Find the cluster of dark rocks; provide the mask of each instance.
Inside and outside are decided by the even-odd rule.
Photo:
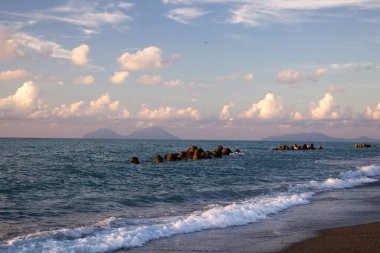
[[[222,156],[227,156],[231,154],[232,153],[240,153],[240,149],[236,149],[233,151],[229,148],[224,148],[223,146],[219,145],[217,148],[212,151],[206,151],[199,147],[195,146],[193,146],[189,148],[185,151],[181,151],[176,153],[169,153],[163,156],[163,157],[160,155],[156,155],[156,156],[153,161],[155,163],[161,163],[165,161],[177,161],[190,159],[195,160],[207,159],[218,158],[222,158]],[[130,160],[131,163],[138,164],[140,163],[139,159],[135,156],[133,156]]]
[[[354,144],[354,146],[352,147],[357,148],[369,148],[373,147],[369,144],[364,143],[360,144]]]
[[[294,144],[290,146],[285,145],[281,145],[277,147],[272,147],[271,150],[308,150],[323,149],[322,145],[315,148],[313,143],[310,144],[302,144],[300,145]]]

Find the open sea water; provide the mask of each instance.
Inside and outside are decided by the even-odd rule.
[[[0,139],[0,252],[109,252],[144,246],[153,240],[208,230],[257,223],[263,220],[273,219],[283,211],[295,206],[310,204],[321,193],[344,190],[378,181],[380,177],[380,158],[379,147],[364,149],[353,149],[353,143],[314,143],[315,147],[322,144],[323,150],[270,151],[270,148],[284,143],[247,141],[190,141],[47,139]],[[185,150],[193,144],[207,150],[213,150],[218,145],[240,149],[242,153],[225,156],[221,159],[176,161],[157,164],[151,163],[155,155]],[[128,162],[133,154],[140,158],[141,164],[137,165]]]

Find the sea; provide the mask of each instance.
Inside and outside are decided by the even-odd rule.
[[[293,142],[171,140],[107,140],[75,139],[35,139],[1,138],[0,143],[0,252],[12,253],[31,252],[134,252],[170,252],[183,251],[211,252],[219,248],[228,251],[235,251],[224,245],[232,241],[240,245],[245,235],[251,247],[249,251],[254,252],[255,243],[262,246],[267,237],[259,234],[264,228],[270,231],[273,240],[284,235],[277,224],[303,223],[302,227],[313,227],[318,220],[325,220],[325,224],[344,216],[348,207],[365,208],[360,199],[367,199],[366,211],[369,216],[369,204],[376,198],[379,204],[380,154],[379,147],[360,149],[353,148],[354,143],[314,143],[314,146],[323,146],[321,150],[272,151],[271,147]],[[186,160],[156,164],[152,162],[156,155],[182,151],[193,145],[212,151],[219,145],[241,151],[224,157],[205,160]],[[129,163],[132,156],[138,156],[140,164]],[[380,204],[373,208],[372,213],[377,213]],[[295,232],[300,230],[299,226],[287,231]],[[363,217],[367,214],[362,210]]]

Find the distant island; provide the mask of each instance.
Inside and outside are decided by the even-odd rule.
[[[145,128],[137,130],[129,135],[125,136],[121,135],[117,133],[111,129],[107,128],[100,128],[92,132],[87,133],[81,138],[88,139],[146,139],[169,140],[177,140],[181,139],[174,135],[159,127],[148,127],[150,128]]]
[[[108,128],[100,128],[92,132],[87,133],[81,138],[88,139],[125,139],[126,137],[117,133],[112,130]]]
[[[177,140],[181,139],[174,135],[159,127],[148,127],[150,128],[145,128],[137,130],[126,137],[128,139],[148,139],[167,140]]]
[[[361,142],[359,143],[366,142],[379,142],[380,140],[373,139],[363,136],[363,137],[347,139],[345,138],[338,138],[332,137],[321,133],[317,133],[313,132],[315,133],[308,133],[290,134],[284,135],[272,136],[262,139],[262,141],[293,141],[314,142]]]

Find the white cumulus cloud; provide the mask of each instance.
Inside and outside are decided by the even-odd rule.
[[[104,94],[97,99],[90,101],[90,105],[89,112],[92,113],[96,113],[102,111],[108,110],[115,111],[119,109],[120,103],[119,101],[112,101],[110,96],[107,92],[106,94]]]
[[[52,113],[60,118],[70,118],[83,116],[83,112],[82,109],[85,103],[84,101],[79,101],[71,104],[63,104],[53,109]]]
[[[12,95],[10,95],[4,98],[0,99],[0,118],[11,117],[9,118],[20,117],[28,117],[30,113],[32,113],[38,110],[39,104],[43,104],[39,98],[39,88],[31,81],[27,81],[29,82],[24,82],[22,86],[18,88],[16,92]]]
[[[88,60],[87,56],[90,50],[90,47],[86,44],[79,45],[81,46],[72,49],[71,54],[71,59],[74,64],[79,65],[84,65],[88,64]]]
[[[373,107],[367,106],[365,114],[365,117],[372,120],[380,120],[380,102],[375,106]]]
[[[125,52],[117,59],[121,67],[126,70],[139,70],[153,68],[160,68],[173,62],[179,59],[179,55],[173,55],[169,60],[165,61],[162,58],[162,51],[159,47],[151,46],[138,51],[134,53]]]
[[[308,75],[308,78],[311,80],[316,80],[320,77],[324,75],[328,72],[328,69],[326,68],[317,68],[316,70]]]
[[[141,75],[136,81],[141,84],[146,85],[156,85],[160,83],[161,81],[161,76],[159,75]]]
[[[177,109],[172,107],[161,107],[157,109],[150,109],[145,105],[144,104],[138,113],[138,114],[137,118],[143,120],[174,120],[178,119],[191,120],[198,120],[200,117],[199,112],[195,109],[191,107]]]
[[[120,101],[112,99],[109,93],[105,93],[98,98],[91,100],[87,105],[85,101],[80,101],[70,104],[64,104],[60,106],[55,108],[52,112],[54,116],[65,119],[70,118],[79,118],[102,119],[127,119],[130,115],[129,111],[121,105]]]
[[[327,92],[322,99],[320,99],[318,103],[316,105],[312,105],[311,111],[310,111],[312,119],[317,120],[334,119],[338,119],[340,115],[339,116],[339,112],[335,110],[335,100],[333,94],[329,92]]]
[[[163,83],[163,86],[172,87],[185,87],[186,85],[186,83],[184,81],[177,79],[174,80],[166,81]]]
[[[297,83],[303,80],[304,80],[305,76],[303,73],[297,71],[291,70],[284,70],[277,73],[276,78],[277,81],[283,83]]]
[[[232,121],[233,119],[233,118],[230,113],[230,110],[233,106],[234,108],[234,102],[233,104],[232,102],[228,104],[223,106],[223,107],[219,115],[219,119],[223,121]]]
[[[0,72],[0,80],[6,80],[4,81],[10,80],[23,79],[27,77],[28,75],[27,71],[20,69],[16,69],[18,70],[12,70],[4,71]]]
[[[295,113],[291,113],[291,118],[298,121],[305,119],[305,117],[299,112],[293,112]]]
[[[110,77],[110,81],[114,84],[119,84],[124,83],[126,79],[129,75],[129,72],[127,71],[121,71],[117,72],[113,72],[115,73]]]
[[[85,76],[81,76],[75,79],[74,82],[77,84],[89,85],[94,83],[95,82],[95,78],[93,76],[89,75]]]
[[[267,93],[265,97],[257,103],[253,103],[250,109],[244,112],[239,116],[247,119],[251,119],[255,118],[265,120],[273,119],[277,118],[281,118],[285,115],[283,115],[284,111],[284,106],[282,98],[271,93]]]

